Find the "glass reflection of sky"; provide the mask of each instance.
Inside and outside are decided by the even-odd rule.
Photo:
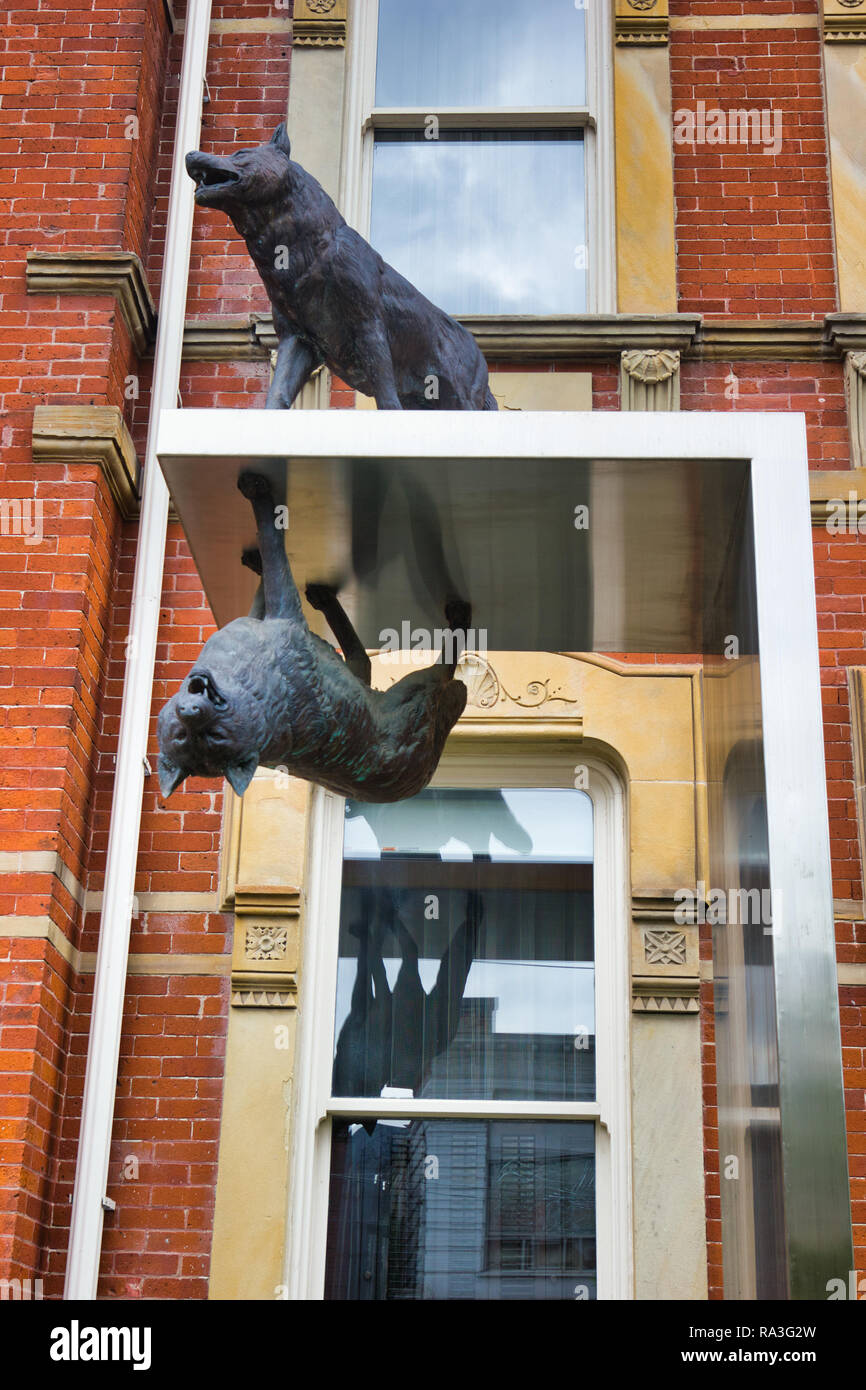
[[[382,850],[407,854],[439,853],[443,860],[470,860],[474,854],[488,855],[495,861],[591,863],[593,858],[593,826],[591,798],[580,790],[521,788],[516,789],[458,790],[433,788],[403,802],[381,805],[347,802],[343,856],[348,859],[379,858]]]
[[[493,1034],[576,1036],[577,1029],[595,1035],[594,994],[594,966],[592,962],[517,961],[477,960],[471,966],[463,998],[495,999],[496,1003],[491,1025]],[[340,960],[336,1008],[336,1039],[349,1013],[352,992],[357,972],[357,959]],[[429,993],[436,981],[439,960],[419,958],[419,975],[425,992]],[[401,965],[400,958],[384,957],[384,964],[389,985],[393,990]]]
[[[439,140],[427,141],[422,134],[383,132],[377,137],[374,152],[371,242],[383,257],[438,306],[453,314],[578,314],[586,309],[584,144],[579,131],[475,132],[442,131]]]
[[[384,107],[427,106],[432,111],[450,106],[508,106],[583,105],[585,101],[585,13],[569,0],[451,0],[379,0],[376,106]]]

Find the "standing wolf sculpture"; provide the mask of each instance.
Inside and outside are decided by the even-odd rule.
[[[454,675],[457,651],[442,654],[434,665],[408,675],[383,692],[370,687],[370,661],[333,591],[321,585],[307,587],[307,599],[325,616],[344,653],[343,661],[331,645],[310,631],[290,569],[281,532],[276,529],[274,500],[268,480],[248,470],[239,479],[238,487],[253,505],[260,549],[244,553],[244,562],[261,574],[262,583],[249,617],[234,620],[210,638],[180,690],[160,712],[158,774],[162,795],[167,798],[187,776],[224,776],[241,796],[259,765],[284,768],[294,775],[360,801],[390,802],[414,795],[430,781],[451,730],[466,706],[467,689]],[[458,647],[470,622],[469,606],[456,600],[445,607]]]
[[[389,264],[347,223],[320,184],[291,158],[291,146],[282,124],[268,143],[224,157],[194,151],[186,156],[186,169],[196,183],[195,203],[224,211],[244,239],[267,291],[279,344],[274,375],[266,403],[269,408],[288,408],[322,362],[357,391],[375,398],[379,409],[498,409],[489,387],[486,363],[470,333],[427,299]]]

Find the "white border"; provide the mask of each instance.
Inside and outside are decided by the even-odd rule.
[[[751,472],[771,889],[784,907],[783,927],[774,936],[786,1222],[793,1297],[825,1298],[827,1278],[848,1276],[852,1254],[838,997],[805,416],[791,413],[738,412],[283,412],[259,410],[171,411],[161,413],[157,453],[170,478],[174,470],[203,469],[219,459],[390,459],[396,461],[445,459],[573,459],[686,461],[698,468],[718,460],[748,462]]]

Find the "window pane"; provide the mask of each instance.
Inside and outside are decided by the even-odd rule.
[[[347,804],[338,970],[333,1094],[374,1098],[394,1091],[419,1098],[591,1100],[595,1094],[595,1055],[591,800],[582,791],[519,789],[472,791],[431,789],[395,805]]]
[[[584,144],[581,131],[442,131],[438,140],[427,140],[422,132],[379,132],[374,149],[371,242],[384,258],[434,302],[451,314],[568,314],[586,311],[586,290]]]
[[[508,106],[583,105],[585,101],[585,13],[569,0],[485,0],[380,0],[376,93],[376,105],[387,107],[424,106],[433,112],[447,106]]]
[[[587,1122],[422,1120],[366,1122],[335,1121],[333,1128],[325,1298],[332,1300],[571,1300],[596,1298],[596,1244],[594,1126]]]

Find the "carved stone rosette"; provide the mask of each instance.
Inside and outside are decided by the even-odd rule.
[[[698,950],[698,927],[696,921],[681,922],[674,897],[636,897],[632,901],[632,1011],[640,1013],[695,1014],[699,1012],[700,973]]]
[[[235,889],[235,907],[236,923],[231,982],[231,1004],[238,1007],[296,1008],[299,940],[300,893],[298,889],[279,886],[261,886],[237,885]]]
[[[344,47],[346,40],[347,14],[347,0],[294,0],[293,43],[300,46],[325,47]]]
[[[662,348],[662,350],[628,350],[621,354],[621,410],[626,411],[669,411],[680,410],[680,352]]]
[[[847,43],[866,43],[866,0],[823,0],[823,34],[826,42]]]
[[[851,442],[852,468],[866,468],[866,351],[853,351],[845,354],[845,378]]]
[[[663,45],[668,43],[669,33],[669,0],[616,0],[615,21],[615,38],[617,45]]]

